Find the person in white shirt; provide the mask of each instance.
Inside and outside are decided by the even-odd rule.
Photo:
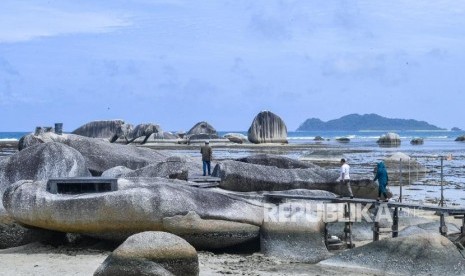
[[[345,184],[349,193],[350,198],[353,198],[353,195],[350,183],[350,166],[347,164],[345,159],[341,159],[340,164],[341,162],[341,173],[339,178],[337,179],[342,183],[340,184]],[[342,197],[342,196],[343,195],[339,196]]]

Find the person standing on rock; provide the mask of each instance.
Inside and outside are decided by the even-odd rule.
[[[205,141],[205,145],[201,147],[200,153],[202,154],[203,170],[203,176],[206,176],[207,169],[208,167],[208,173],[209,177],[211,174],[211,165],[212,153],[212,149],[209,145],[209,140]]]
[[[382,193],[384,197],[384,201],[388,202],[387,191],[388,180],[388,176],[387,171],[383,162],[382,161],[377,164],[377,167],[375,177],[373,180],[374,181],[378,180],[379,187],[378,192],[378,196],[377,201],[379,201]]]
[[[345,159],[344,158],[340,160],[341,166],[341,173],[339,178],[338,179],[342,185],[346,185],[349,195],[352,200],[353,196],[353,195],[350,182],[350,166],[347,164]],[[339,196],[342,197],[342,196],[343,195]]]

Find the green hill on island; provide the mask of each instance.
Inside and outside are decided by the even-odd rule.
[[[446,130],[430,124],[424,121],[419,121],[411,119],[394,119],[386,118],[376,114],[366,114],[362,115],[356,114],[350,114],[343,117],[325,122],[317,118],[312,118],[308,119],[298,127],[297,131],[334,131],[339,130],[348,131],[371,130],[425,130]]]

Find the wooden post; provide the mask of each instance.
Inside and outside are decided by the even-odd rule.
[[[324,222],[324,242],[326,247],[328,247],[328,223],[326,222]]]
[[[378,241],[379,239],[379,222],[377,220],[377,216],[379,209],[379,205],[376,205],[374,214],[375,222],[374,220],[373,233],[373,241]]]
[[[399,221],[398,212],[398,207],[396,207],[394,208],[393,219],[392,232],[392,236],[393,238],[398,237],[398,225]]]
[[[348,203],[345,206],[345,210],[344,215],[347,220],[345,223],[345,229],[344,227],[345,237],[345,241],[349,248],[353,248],[354,247],[352,237],[352,224],[351,217],[350,202],[346,202]]]
[[[445,223],[445,214],[441,212],[440,217],[440,224],[439,231],[441,235],[445,236],[447,235],[447,231],[448,231],[447,227]]]

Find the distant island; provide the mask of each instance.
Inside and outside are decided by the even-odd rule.
[[[338,130],[349,131],[372,130],[426,130],[447,130],[430,124],[424,121],[419,121],[411,119],[396,119],[386,118],[376,114],[366,114],[362,115],[356,114],[350,114],[343,117],[325,122],[317,118],[310,118],[300,125],[296,131],[333,131]]]

